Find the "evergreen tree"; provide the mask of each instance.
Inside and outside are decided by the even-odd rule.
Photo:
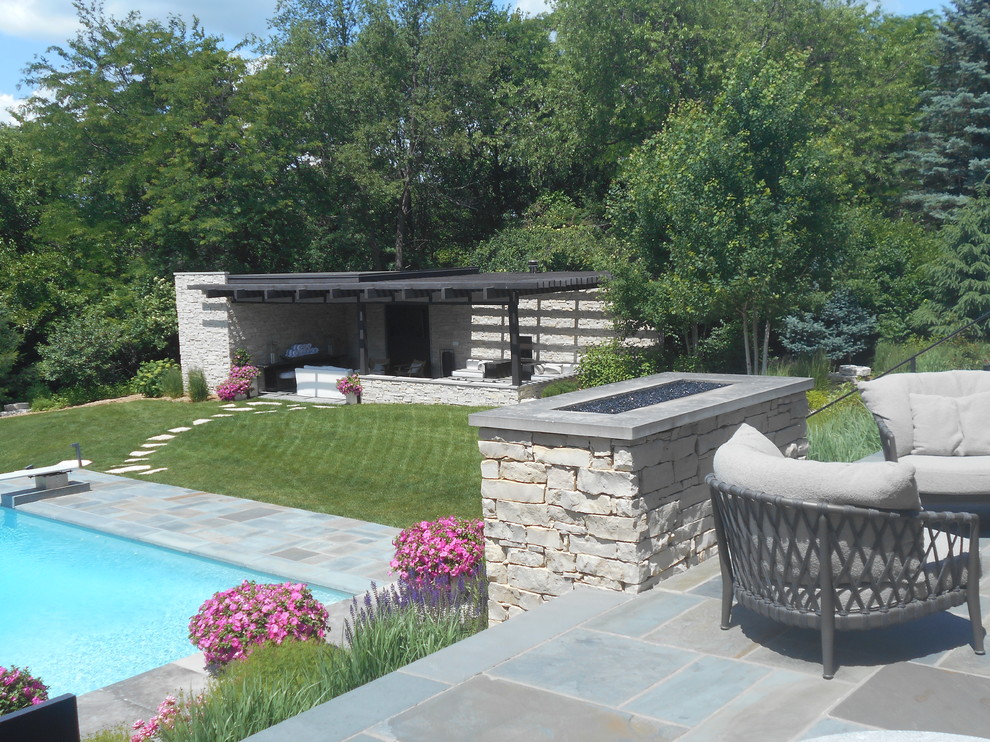
[[[917,183],[918,188],[907,196],[907,202],[921,211],[929,220],[940,222],[969,200],[990,174],[990,5],[984,0],[955,0],[955,9],[948,10],[938,38],[939,62],[932,70],[932,82],[922,114],[919,131],[913,138],[913,147],[906,155],[906,176]]]
[[[916,321],[934,333],[940,335],[955,329],[965,321],[974,319],[990,310],[990,199],[981,195],[956,212],[951,223],[942,230],[945,241],[945,252],[929,264],[928,280],[931,287],[931,298],[922,303],[915,315]]]

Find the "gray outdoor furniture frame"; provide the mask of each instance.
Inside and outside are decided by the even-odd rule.
[[[853,506],[803,502],[730,485],[709,474],[706,480],[710,487],[722,575],[722,629],[729,629],[733,600],[753,612],[783,624],[820,630],[824,678],[831,679],[835,674],[834,631],[889,627],[967,603],[975,654],[984,654],[979,588],[979,519],[975,514],[920,511],[884,511]]]

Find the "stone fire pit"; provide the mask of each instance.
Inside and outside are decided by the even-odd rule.
[[[640,592],[714,554],[715,540],[705,476],[710,472],[714,451],[745,421],[768,435],[780,447],[805,441],[806,392],[814,380],[801,378],[677,373],[671,372],[473,414],[468,421],[479,429],[486,545],[491,620],[500,621],[582,584],[628,592]]]

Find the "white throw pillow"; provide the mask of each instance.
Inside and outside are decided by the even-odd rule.
[[[990,455],[990,391],[962,397],[948,397],[937,395],[909,394],[913,428],[913,445],[911,453],[919,455],[958,456]]]
[[[716,451],[713,466],[715,476],[722,481],[769,494],[802,501],[814,501],[876,508],[921,510],[921,505],[912,465],[902,462],[875,462],[851,463],[798,460],[784,457],[772,442],[753,427],[743,424],[728,442]]]

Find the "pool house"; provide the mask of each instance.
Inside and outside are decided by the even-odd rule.
[[[607,275],[599,272],[552,272],[482,273],[476,268],[416,271],[231,275],[225,272],[178,273],[175,277],[183,374],[200,367],[213,388],[226,378],[234,351],[243,347],[264,373],[259,382],[260,391],[293,391],[298,370],[307,365],[351,368],[361,373],[365,402],[422,402],[464,404],[508,404],[536,396],[544,384],[574,372],[585,350],[614,336],[613,324],[597,291]]]

